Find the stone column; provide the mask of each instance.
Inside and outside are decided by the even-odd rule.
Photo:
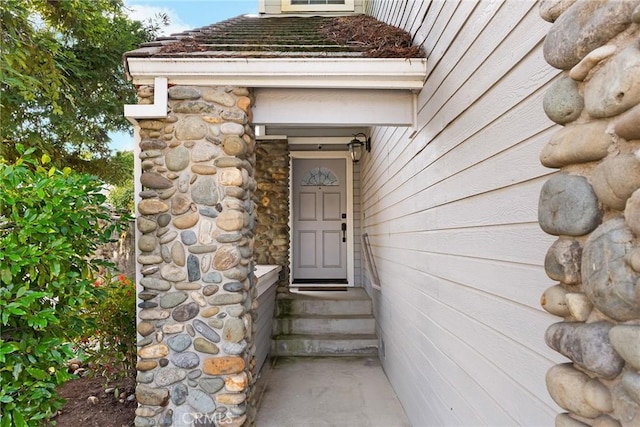
[[[143,188],[137,208],[137,259],[141,273],[138,288],[139,311],[137,328],[139,336],[136,426],[239,426],[250,423],[246,401],[250,391],[252,358],[251,354],[255,291],[253,269],[254,204],[251,197],[254,190],[255,142],[251,126],[250,93],[246,88],[174,86],[169,89],[169,116],[165,119],[139,121],[142,174],[139,178]],[[152,87],[140,87],[138,93],[142,104],[152,96]]]
[[[560,237],[548,251],[545,261],[546,274],[558,283],[545,291],[541,301],[544,309],[561,319],[547,330],[545,338],[548,345],[568,358],[571,362],[553,366],[546,375],[547,388],[554,401],[566,411],[556,417],[556,426],[570,427],[589,426],[640,426],[640,278],[640,0],[604,1],[547,0],[540,4],[541,17],[553,24],[545,40],[544,55],[548,63],[564,72],[549,88],[544,99],[544,110],[550,119],[563,126],[551,139],[541,152],[541,162],[546,166],[560,171],[543,185],[539,205],[539,223],[544,232]]]
[[[289,251],[290,232],[289,227],[289,176],[290,154],[287,140],[267,140],[258,141],[256,151],[256,181],[258,182],[255,197],[257,208],[257,218],[256,237],[254,253],[256,264],[282,265],[282,269],[280,273],[278,284],[278,292],[283,293],[288,292],[290,268]]]

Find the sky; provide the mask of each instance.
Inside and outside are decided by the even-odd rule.
[[[257,15],[258,0],[184,0],[180,1],[162,0],[126,0],[125,5],[130,11],[130,18],[143,21],[159,13],[164,13],[168,15],[171,21],[170,25],[163,30],[166,35],[215,23],[238,15],[252,13]]]
[[[177,1],[165,0],[126,0],[125,3],[131,19],[144,21],[160,13],[166,14],[170,20],[170,25],[161,29],[161,35],[168,35],[212,24],[238,15],[258,13],[258,0],[181,0]],[[133,150],[133,137],[126,133],[110,134],[112,140],[111,147],[112,151]]]

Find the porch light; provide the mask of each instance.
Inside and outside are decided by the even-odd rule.
[[[367,137],[364,133],[357,133],[351,141],[347,145],[351,158],[354,163],[358,163],[362,156],[362,151],[363,145],[367,152],[371,152],[371,139]],[[359,135],[363,137],[364,141],[358,139]]]

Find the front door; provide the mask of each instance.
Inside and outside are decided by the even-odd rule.
[[[293,266],[293,284],[347,284],[347,246],[346,159],[304,159],[294,158],[292,175],[293,205],[293,240],[292,244]]]

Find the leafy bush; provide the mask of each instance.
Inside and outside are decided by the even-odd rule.
[[[115,209],[133,214],[134,212],[134,186],[133,179],[129,179],[121,184],[115,185],[111,190],[108,196],[108,201]]]
[[[136,313],[135,284],[123,274],[113,277],[109,273],[93,282],[97,292],[97,298],[87,303],[85,315],[90,319],[100,319],[94,330],[86,330],[86,336],[79,342],[80,350],[89,357],[89,362],[94,365],[94,372],[98,373],[110,380],[122,377],[135,377],[136,353]]]
[[[134,169],[134,155],[133,151],[119,151],[112,156],[112,163],[116,166],[114,175],[109,177],[109,181],[113,186],[108,196],[108,201],[113,207],[119,211],[123,211],[134,214],[134,183],[133,179]]]
[[[94,286],[95,272],[106,263],[90,257],[98,247],[108,241],[115,229],[103,204],[105,199],[101,192],[101,184],[95,177],[74,173],[68,168],[61,170],[48,166],[50,160],[46,154],[39,161],[33,157],[33,149],[26,150],[18,144],[17,149],[22,155],[13,164],[0,157],[0,273],[0,383],[1,426],[31,426],[43,424],[61,407],[61,400],[56,393],[56,387],[70,378],[65,369],[65,362],[74,356],[70,342],[82,334],[87,325],[81,310],[88,299],[92,298],[98,289]]]

